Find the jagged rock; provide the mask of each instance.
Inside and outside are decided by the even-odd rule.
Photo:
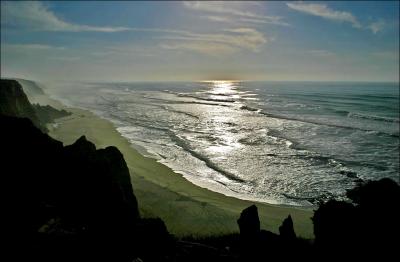
[[[19,82],[22,86],[24,91],[28,97],[33,97],[37,95],[44,95],[44,93],[42,89],[33,81],[28,80],[24,79],[15,78],[15,80]]]
[[[94,144],[86,139],[87,138],[83,135],[72,144],[65,147],[65,152],[75,158],[79,158],[81,160],[89,160],[93,158],[96,151],[96,148]]]
[[[28,91],[31,96],[39,95],[43,95],[43,92],[34,82],[26,80],[12,80],[0,79],[0,114],[17,117],[25,117],[30,119],[41,131],[46,132],[48,131],[45,125],[48,123],[52,123],[55,119],[65,116],[72,114],[64,110],[58,110],[48,105],[42,106],[38,104],[31,104],[25,92]],[[25,83],[25,91],[19,82]]]
[[[369,181],[365,183],[361,183],[353,189],[347,191],[347,196],[351,199],[362,208],[374,208],[385,209],[389,210],[391,205],[396,205],[400,197],[400,188],[398,184],[394,181],[388,178],[384,178],[377,181]]]
[[[89,256],[98,257],[108,256],[117,260],[129,258],[135,250],[135,240],[136,223],[139,218],[139,213],[136,198],[133,193],[129,171],[122,155],[117,148],[113,147],[97,150],[93,144],[82,137],[72,145],[63,148],[62,143],[51,138],[35,127],[29,119],[12,117],[0,115],[0,154],[2,158],[0,169],[2,176],[2,184],[7,187],[3,192],[7,197],[7,207],[4,212],[8,227],[13,230],[12,234],[15,238],[24,239],[28,244],[23,248],[32,248],[32,252],[38,252],[31,256],[38,258],[49,257],[67,252],[72,256],[69,260],[76,260],[76,256],[83,252]],[[50,249],[52,253],[44,252],[43,248]]]
[[[30,103],[26,95],[23,90],[22,86],[15,80],[0,79],[0,114],[8,116],[11,116],[23,118],[25,117],[30,119],[36,127],[43,131],[47,131],[44,125],[40,123],[38,118],[33,107]]]
[[[240,217],[237,221],[238,225],[239,225],[240,233],[241,237],[245,239],[252,239],[258,238],[258,236],[260,232],[260,222],[259,220],[257,206],[253,205],[242,211]]]
[[[345,241],[346,243],[350,242],[348,238],[344,239],[343,237],[353,231],[353,226],[355,223],[355,212],[354,207],[351,203],[340,202],[335,200],[331,200],[319,206],[319,208],[314,213],[312,219],[314,226],[314,231],[316,244],[321,246],[342,245]]]
[[[296,235],[293,226],[293,222],[291,216],[289,215],[283,222],[281,226],[279,227],[280,237],[286,240],[292,240],[296,239]]]
[[[62,110],[58,110],[54,108],[49,105],[44,105],[34,104],[32,105],[38,118],[42,124],[53,123],[55,119],[71,115],[71,113],[63,109]]]

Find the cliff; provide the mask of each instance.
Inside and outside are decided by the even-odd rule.
[[[46,124],[51,123],[58,118],[70,115],[70,113],[64,110],[58,110],[48,105],[31,104],[26,94],[30,94],[31,96],[40,95],[44,95],[43,91],[32,81],[18,79],[18,81],[12,80],[0,79],[0,114],[17,117],[25,117],[30,119],[36,127],[45,132],[47,132]],[[23,88],[19,82],[24,83],[24,88]]]
[[[39,120],[33,107],[30,103],[20,84],[15,80],[10,80],[0,79],[0,114],[11,116],[20,117],[24,117],[28,118],[32,121],[34,125],[43,131],[47,130]]]
[[[48,105],[44,105],[34,104],[32,105],[33,107],[35,112],[41,123],[53,123],[55,119],[71,115],[71,113],[66,111],[67,110],[58,110]]]
[[[3,179],[2,184],[6,186],[5,194],[8,208],[4,213],[8,221],[8,226],[13,230],[12,235],[18,239],[24,239],[32,257],[47,259],[49,254],[41,253],[41,249],[46,248],[53,255],[69,252],[70,259],[75,258],[82,252],[81,248],[85,247],[85,254],[91,258],[108,256],[123,260],[132,255],[133,249],[127,246],[134,246],[136,226],[139,216],[138,206],[131,184],[129,171],[121,153],[114,147],[97,150],[93,144],[82,137],[73,144],[65,147],[60,142],[53,139],[36,128],[29,119],[0,115],[1,130],[0,135],[2,162],[0,169]],[[85,242],[89,243],[81,246]]]
[[[14,79],[17,80],[23,87],[24,91],[28,97],[28,98],[37,95],[44,95],[44,93],[42,89],[33,81],[22,79]]]
[[[29,258],[49,259],[53,256],[60,260],[59,254],[68,253],[67,257],[74,260],[82,254],[88,259],[109,257],[123,261],[133,256],[135,249],[129,248],[137,242],[135,235],[139,218],[138,205],[133,191],[128,168],[120,151],[115,146],[97,150],[94,145],[83,136],[73,144],[64,147],[62,143],[53,139],[43,132],[45,123],[57,117],[67,115],[67,111],[60,111],[48,106],[31,105],[20,84],[14,80],[1,80],[0,95],[0,146],[2,183],[5,187],[3,191],[7,199],[5,215],[11,238],[18,240],[18,244],[30,254]]]

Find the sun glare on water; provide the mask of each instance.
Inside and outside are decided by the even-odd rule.
[[[237,140],[239,139],[234,129],[240,122],[240,117],[235,109],[239,105],[239,101],[241,97],[238,89],[240,86],[240,81],[232,80],[207,80],[209,81],[201,81],[207,84],[209,90],[206,90],[207,98],[214,103],[217,103],[224,106],[210,107],[204,115],[207,118],[205,122],[207,127],[216,139],[215,144],[208,147],[207,151],[214,156],[225,157],[233,150],[236,150],[241,147]],[[234,103],[236,107],[231,107]]]
[[[238,84],[238,81],[228,80],[211,80],[207,81],[203,81],[209,84],[211,89],[213,90],[210,92],[216,95],[228,95],[232,94],[233,95],[238,92],[235,90]]]

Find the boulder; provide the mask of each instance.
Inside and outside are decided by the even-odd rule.
[[[253,239],[258,238],[260,231],[260,223],[258,215],[258,210],[256,206],[252,205],[242,211],[240,217],[237,221],[238,225],[239,225],[240,233],[241,238],[246,239]]]
[[[291,216],[289,215],[283,222],[281,226],[279,228],[280,236],[282,239],[291,241],[296,239],[296,235],[293,226],[293,222]]]

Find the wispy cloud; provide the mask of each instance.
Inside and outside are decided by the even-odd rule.
[[[26,28],[39,31],[62,31],[77,32],[86,31],[109,32],[117,32],[129,30],[129,28],[125,27],[95,26],[76,24],[65,21],[58,17],[46,6],[40,2],[32,1],[27,2],[23,1],[13,1],[15,2],[7,1],[1,1],[1,10],[2,24],[20,28]]]
[[[131,31],[140,32],[159,33],[172,34],[185,34],[189,33],[188,31],[164,28],[149,28],[127,27],[95,26],[85,25],[68,22],[60,18],[41,2],[32,1],[28,2],[24,1],[17,1],[13,2],[9,1],[1,2],[1,20],[2,26],[7,25],[15,27],[38,31],[49,31],[72,32],[83,32],[88,31],[112,33],[113,32]]]
[[[233,53],[237,51],[237,48],[229,45],[218,43],[210,43],[206,44],[198,42],[186,42],[182,43],[169,43],[161,44],[160,47],[167,50],[185,51],[190,50],[188,51],[193,51],[204,54],[215,56],[224,55]]]
[[[383,20],[379,20],[379,21],[374,22],[367,26],[368,30],[369,29],[375,34],[383,30],[385,26],[385,22]]]
[[[50,57],[48,58],[52,60],[63,61],[69,61],[67,62],[77,61],[81,59],[80,57],[74,56],[57,56],[55,57]]]
[[[209,16],[202,16],[203,18],[207,18],[212,21],[227,22],[233,22],[244,21],[250,23],[260,23],[288,26],[289,24],[283,21],[282,22],[283,18],[279,16],[269,16],[258,14],[252,11],[248,11],[249,7],[253,6],[260,7],[260,3],[252,2],[235,2],[213,1],[185,1],[183,3],[186,8],[196,11],[200,12],[211,13],[216,14]]]
[[[226,22],[230,23],[234,21],[230,18],[226,16],[214,16],[208,15],[210,16],[202,16],[202,18],[209,19],[207,20],[218,22]]]
[[[161,47],[168,49],[177,49],[179,48],[197,51],[201,53],[210,54],[217,54],[220,50],[224,54],[244,49],[256,52],[259,51],[260,47],[268,41],[266,37],[260,32],[251,28],[237,28],[233,29],[223,29],[221,33],[190,33],[188,32],[179,36],[165,36],[160,38],[176,41],[172,43],[164,43]],[[175,42],[179,40],[179,43]]]
[[[329,57],[334,56],[334,53],[330,51],[326,50],[309,50],[306,52],[313,56],[322,57]]]
[[[241,17],[237,20],[244,22],[258,24],[273,24],[286,26],[290,26],[291,25],[287,23],[280,20],[281,19],[275,20],[271,20],[265,19],[253,18]]]
[[[292,9],[301,12],[312,15],[317,16],[334,21],[343,22],[347,22],[351,24],[355,28],[360,28],[362,27],[360,23],[357,19],[353,14],[349,12],[341,11],[334,10],[330,8],[325,4],[313,4],[298,2],[292,3],[287,3],[287,6]]]
[[[1,46],[6,50],[12,51],[33,50],[63,50],[66,48],[61,46],[56,46],[41,44],[32,43],[30,44],[11,44],[5,43]]]

